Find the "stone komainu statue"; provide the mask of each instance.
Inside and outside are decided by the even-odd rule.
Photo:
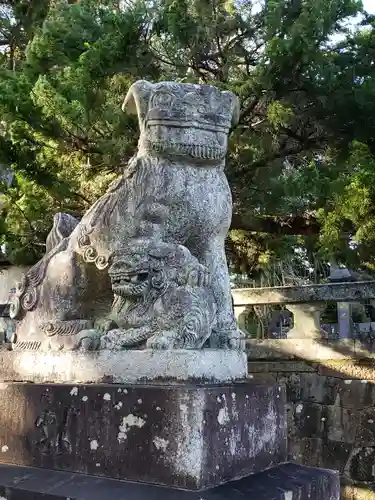
[[[11,315],[19,321],[13,340],[13,349],[68,349],[127,348],[141,346],[142,342],[153,348],[198,348],[204,346],[224,348],[239,348],[240,338],[233,314],[224,242],[231,221],[232,207],[231,194],[224,171],[229,129],[238,121],[239,105],[237,97],[211,86],[165,82],[154,84],[139,80],[130,87],[122,108],[138,116],[140,131],[138,151],[130,161],[124,173],[88,211],[79,222],[66,214],[57,214],[47,242],[47,254],[24,277],[19,285],[11,307]],[[137,324],[136,315],[145,310],[141,324]]]
[[[201,348],[210,337],[216,321],[216,306],[213,295],[209,290],[210,278],[206,268],[199,263],[186,247],[145,239],[131,241],[131,245],[114,258],[109,272],[115,297],[111,313],[108,318],[110,324],[105,327],[106,333],[101,339],[101,348],[119,349],[128,348],[146,343],[147,347],[156,349],[179,348]]]

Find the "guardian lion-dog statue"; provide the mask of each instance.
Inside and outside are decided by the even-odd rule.
[[[19,284],[11,306],[11,316],[19,321],[11,343],[14,350],[63,350],[113,348],[136,348],[143,339],[149,348],[239,348],[241,334],[234,319],[224,242],[231,222],[232,198],[224,170],[230,128],[238,122],[239,102],[235,95],[212,86],[164,82],[154,84],[140,80],[131,86],[123,104],[123,109],[138,116],[140,131],[138,151],[130,161],[124,173],[86,213],[80,221],[66,214],[57,214],[47,242],[47,252],[43,259],[27,272]],[[178,266],[180,274],[188,270],[198,274],[195,282],[187,279],[176,284],[177,277],[165,277],[163,282],[169,294],[153,302],[153,307],[162,308],[149,315],[150,324],[143,322],[141,340],[137,342],[133,324],[121,312],[122,320],[115,330],[108,319],[118,306],[120,294],[114,270],[119,262],[124,270],[127,257],[130,268],[136,255],[151,266],[142,275],[137,268],[130,280],[151,279],[158,247],[164,268],[172,269],[163,252],[168,248],[167,254],[184,255]],[[187,335],[186,314],[199,303],[207,309],[207,315],[194,335]],[[173,320],[168,316],[173,294],[179,305]],[[141,257],[138,242],[143,239],[148,242]],[[138,299],[144,300],[155,287],[149,287],[147,293],[137,294]],[[170,325],[162,327],[163,320]],[[134,242],[134,256],[131,250]]]

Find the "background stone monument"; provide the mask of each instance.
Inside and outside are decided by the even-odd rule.
[[[247,361],[233,314],[224,243],[231,219],[232,201],[224,170],[229,130],[239,119],[239,102],[233,94],[210,86],[165,82],[154,84],[139,80],[130,89],[123,108],[138,115],[140,130],[139,149],[124,173],[79,221],[65,214],[58,214],[48,239],[46,256],[22,278],[11,306],[11,316],[18,321],[10,351],[1,351],[1,392],[0,461],[6,465],[0,468],[0,485],[10,492],[26,466],[70,472],[70,479],[60,471],[60,486],[47,487],[24,485],[24,489],[63,498],[108,498],[109,490],[100,497],[95,486],[89,495],[70,488],[71,481],[89,486],[94,480],[76,473],[190,490],[187,498],[203,498],[191,492],[209,489],[287,462],[285,396],[283,387],[251,384],[247,380]],[[291,465],[279,467],[231,488],[231,499],[242,488],[252,492],[251,498],[316,499],[338,500],[338,475]],[[150,489],[119,483],[118,498],[143,498]],[[179,491],[153,489],[152,498],[175,498]],[[56,477],[47,471],[45,483]],[[28,477],[40,473],[34,468]]]

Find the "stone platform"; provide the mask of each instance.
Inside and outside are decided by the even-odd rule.
[[[247,357],[244,352],[235,350],[212,349],[196,350],[144,350],[82,352],[59,352],[47,353],[36,351],[12,351],[4,350],[0,351],[0,381],[26,381],[38,383],[130,383],[145,382],[150,380],[195,381],[225,382],[243,379],[247,377]]]
[[[118,500],[142,500],[146,499],[155,500],[246,500],[340,500],[340,490],[338,473],[331,471],[300,466],[292,464],[285,464],[278,467],[208,491],[202,492],[181,491],[169,488],[157,487],[100,478],[96,478],[92,476],[55,471],[46,471],[38,469],[7,466],[0,466],[0,497],[4,500],[104,500],[112,498]]]
[[[119,385],[92,384],[84,385],[5,383],[0,384],[0,463],[92,474],[112,478],[198,490],[205,489],[252,474],[286,461],[287,457],[287,430],[284,389],[278,385],[274,386],[258,385],[247,382],[229,384]]]

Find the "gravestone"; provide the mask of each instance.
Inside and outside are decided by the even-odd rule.
[[[12,300],[10,316],[18,321],[10,351],[1,351],[0,463],[0,494],[7,499],[29,498],[107,498],[114,491],[119,498],[135,499],[150,495],[154,498],[211,498],[218,494],[233,499],[247,491],[255,498],[298,499],[302,493],[312,500],[338,500],[338,474],[282,464],[287,461],[285,394],[284,387],[252,384],[247,378],[247,360],[233,313],[224,243],[231,219],[232,201],[224,170],[229,128],[238,121],[239,105],[235,95],[210,86],[165,82],[154,84],[140,80],[130,88],[123,107],[138,115],[140,130],[139,149],[120,179],[93,205],[79,222],[66,214],[58,214],[47,240],[47,255],[24,275]],[[223,484],[236,480],[236,485],[225,490]]]

